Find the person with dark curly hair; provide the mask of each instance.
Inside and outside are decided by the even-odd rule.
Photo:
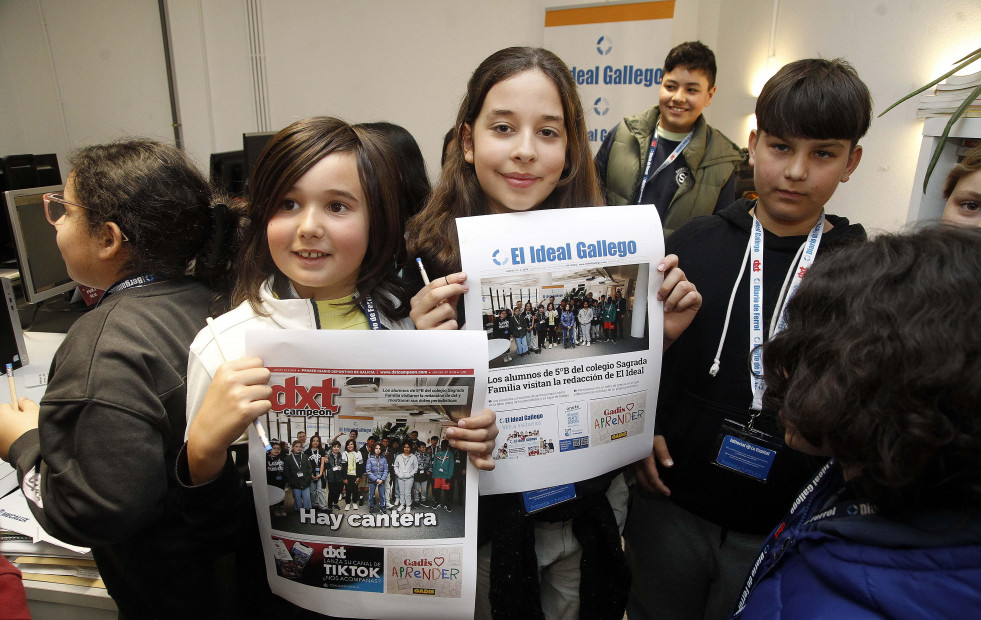
[[[981,230],[931,229],[911,234],[880,236],[871,242],[844,248],[815,264],[788,305],[786,329],[763,346],[766,406],[781,413],[787,445],[806,453],[833,457],[806,486],[785,518],[769,536],[741,594],[734,616],[749,618],[955,618],[972,616],[981,606],[981,416],[981,333],[977,321],[981,290]]]
[[[46,388],[39,404],[24,398],[13,404],[0,404],[0,456],[15,468],[34,518],[47,533],[71,544],[90,547],[101,577],[122,618],[238,617],[255,607],[253,597],[268,591],[261,570],[239,570],[248,554],[249,529],[227,526],[204,544],[178,502],[175,466],[186,426],[185,407],[188,347],[211,313],[225,310],[241,212],[224,206],[187,155],[170,145],[142,137],[83,147],[74,153],[64,192],[43,195],[43,208],[70,276],[79,283],[106,291],[99,302],[72,326],[51,362]]]

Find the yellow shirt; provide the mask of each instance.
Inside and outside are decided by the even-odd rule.
[[[318,310],[321,329],[365,330],[369,329],[368,320],[358,305],[352,302],[354,294],[342,298],[331,300],[314,300]]]

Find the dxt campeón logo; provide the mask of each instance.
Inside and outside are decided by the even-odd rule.
[[[494,251],[492,255],[492,259],[494,263],[500,266],[506,265],[509,261],[509,258],[507,254],[498,249]]]
[[[600,55],[608,55],[612,50],[612,39],[608,36],[604,35],[599,38],[596,43],[596,47],[597,51]]]

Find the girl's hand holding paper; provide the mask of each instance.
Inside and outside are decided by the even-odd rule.
[[[454,273],[444,277],[437,278],[422,288],[410,301],[410,316],[417,329],[439,329],[454,330],[459,328],[456,307],[459,296],[470,290],[466,282],[466,273]]]
[[[192,420],[188,433],[188,463],[192,480],[196,485],[211,481],[219,475],[226,459],[226,449],[241,436],[255,419],[268,412],[271,406],[270,398],[272,391],[268,384],[271,375],[268,369],[263,367],[261,359],[252,357],[225,362],[219,366],[197,414]]]

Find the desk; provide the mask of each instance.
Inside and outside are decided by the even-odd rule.
[[[70,617],[85,620],[116,619],[118,612],[115,604],[105,589],[25,580],[24,585],[32,618],[39,620]],[[19,396],[25,396],[37,402],[43,396],[46,384],[37,385],[39,376],[46,376],[55,352],[65,338],[65,333],[32,332],[24,332],[25,343],[28,353],[29,364],[15,371],[15,383]],[[28,383],[36,384],[28,388]]]

